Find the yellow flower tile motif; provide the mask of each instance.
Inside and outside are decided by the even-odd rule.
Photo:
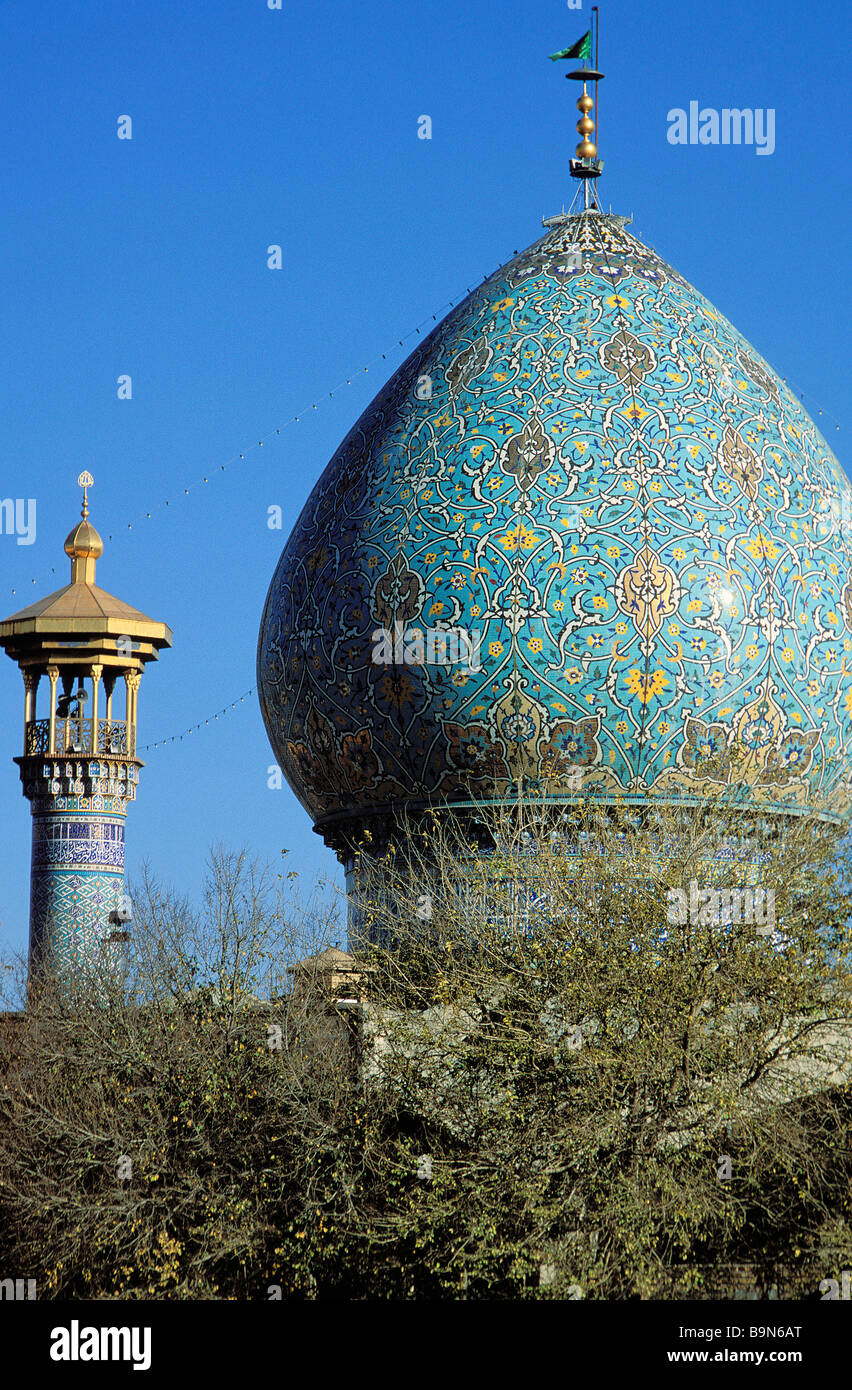
[[[518,549],[530,549],[540,543],[542,537],[536,535],[520,522],[500,539],[505,550],[510,551]]]
[[[780,553],[780,547],[775,544],[772,539],[762,532],[758,532],[757,535],[742,542],[744,548],[756,559],[774,560]]]
[[[631,695],[637,696],[642,703],[646,704],[657,695],[661,694],[669,683],[669,678],[661,669],[648,674],[635,669],[629,672],[625,680],[625,684]]]

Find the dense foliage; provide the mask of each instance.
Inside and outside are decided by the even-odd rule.
[[[360,865],[362,915],[373,936],[393,946],[360,950],[362,1004],[339,1005],[322,969],[305,966],[286,995],[275,982],[305,949],[302,931],[271,880],[240,855],[214,855],[206,901],[197,913],[149,883],[136,901],[136,954],[126,991],[109,998],[81,986],[74,998],[43,986],[23,1019],[4,1021],[0,1103],[0,1277],[36,1277],[41,1298],[659,1298],[724,1293],[736,1280],[730,1267],[750,1267],[746,1282],[790,1296],[817,1297],[820,1282],[852,1267],[852,1125],[849,903],[834,873],[832,835],[814,823],[748,827],[720,807],[638,821],[629,810],[587,811],[566,829],[529,806],[489,818],[490,854],[472,853],[464,827],[438,816],[404,836],[406,851]],[[684,922],[671,909],[671,889],[735,887],[746,880],[774,893],[774,928],[691,907]]]

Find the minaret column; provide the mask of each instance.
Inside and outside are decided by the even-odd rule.
[[[57,687],[59,676],[59,669],[55,666],[47,666],[47,674],[50,682],[49,711],[49,738],[48,751],[50,755],[55,755],[56,749],[56,721]]]
[[[136,746],[136,732],[138,692],[142,674],[138,671],[134,670],[125,672],[126,694],[126,712],[128,751],[131,756],[135,756]]]
[[[92,731],[91,750],[94,755],[99,751],[99,731],[98,727],[99,715],[99,702],[100,684],[103,672],[103,666],[95,663],[90,670],[93,690],[92,695]]]
[[[37,689],[40,677],[40,672],[24,668],[22,673],[25,691],[25,706],[24,710],[25,736],[24,750],[26,753],[27,728],[34,720],[35,714]]]

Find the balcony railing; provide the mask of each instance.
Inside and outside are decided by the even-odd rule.
[[[98,740],[97,750],[93,749],[93,720],[74,717],[69,720],[56,720],[54,754],[66,756],[96,753],[100,755],[122,757],[135,756],[135,745],[134,729],[129,729],[125,721],[97,720]],[[49,754],[50,724],[49,718],[28,722],[25,731],[25,755]]]

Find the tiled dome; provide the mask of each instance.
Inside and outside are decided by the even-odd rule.
[[[258,678],[264,721],[280,766],[319,828],[402,805],[501,799],[518,783],[568,801],[577,795],[688,800],[745,775],[767,811],[790,812],[818,803],[833,820],[848,816],[852,694],[852,594],[849,583],[850,482],[797,400],[740,334],[682,277],[624,229],[624,219],[592,212],[550,220],[548,233],[468,296],[400,367],[357,422],[316,484],[281,556],[267,599],[259,641]],[[375,631],[405,634],[442,627],[481,632],[481,664],[377,664]]]

